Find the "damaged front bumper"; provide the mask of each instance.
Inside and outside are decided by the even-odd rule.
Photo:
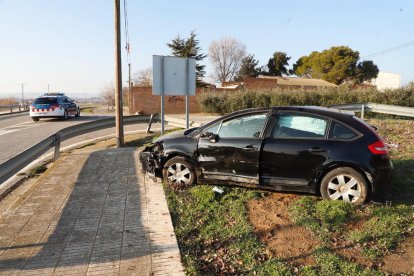
[[[149,176],[156,177],[162,177],[161,156],[162,155],[158,152],[154,152],[154,146],[149,146],[151,147],[146,147],[142,152],[141,151],[139,156],[142,167],[142,173],[148,174]]]

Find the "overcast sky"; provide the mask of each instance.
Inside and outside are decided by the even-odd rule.
[[[186,38],[194,29],[204,53],[208,52],[209,42],[228,36],[232,36],[245,44],[249,53],[255,54],[261,65],[265,64],[274,51],[283,51],[292,57],[290,66],[300,57],[315,50],[320,51],[334,46],[345,45],[360,52],[361,57],[376,53],[414,41],[413,33],[414,1],[363,0],[331,1],[267,1],[219,0],[201,1],[179,0],[159,0],[145,1],[127,0],[131,51],[132,73],[152,66],[152,55],[169,55],[171,50],[165,45],[178,35]],[[25,93],[32,96],[47,91],[48,84],[51,91],[63,91],[75,97],[98,95],[103,87],[114,80],[114,0],[0,0],[0,97],[19,96],[23,82]],[[414,80],[414,42],[410,46],[371,58],[381,71],[401,74],[403,85]],[[127,62],[124,50],[123,63],[124,82],[127,78]],[[212,74],[208,57],[204,62],[207,66],[207,76]]]

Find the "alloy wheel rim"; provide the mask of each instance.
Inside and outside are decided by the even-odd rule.
[[[345,202],[352,203],[358,200],[361,195],[361,186],[357,179],[356,179],[350,175],[345,174],[341,174],[334,177],[329,181],[327,189],[328,194],[330,199],[335,200],[342,200]]]
[[[167,177],[170,183],[181,185],[188,185],[190,184],[191,176],[191,172],[189,168],[185,165],[181,163],[174,163],[169,166],[167,170]]]

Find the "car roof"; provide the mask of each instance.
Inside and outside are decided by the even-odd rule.
[[[273,106],[275,107],[263,108],[252,108],[240,110],[229,114],[223,117],[231,117],[235,115],[242,114],[251,113],[249,112],[266,111],[272,110],[275,111],[288,111],[305,112],[325,116],[336,118],[351,117],[355,115],[355,113],[351,111],[340,110],[335,108],[331,108],[318,106]]]
[[[63,97],[67,96],[63,93],[44,93],[44,94],[36,98],[47,98],[59,97]]]
[[[339,120],[345,120],[346,121],[355,115],[354,112],[339,110],[340,109],[331,108],[316,106],[278,106],[276,107],[270,107],[252,108],[239,110],[225,115],[210,122],[204,125],[203,125],[201,129],[207,128],[213,125],[219,121],[223,120],[240,115],[246,114],[263,111],[268,112],[272,110],[275,112],[282,111],[291,111],[309,113],[318,115],[328,117]]]
[[[319,106],[283,106],[279,107],[272,107],[273,110],[279,110],[284,111],[282,110],[292,111],[307,112],[320,115],[334,117],[351,117],[355,115],[355,113],[351,111],[347,111],[334,108],[323,107]]]

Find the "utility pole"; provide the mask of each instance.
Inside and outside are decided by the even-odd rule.
[[[117,147],[123,147],[124,145],[123,115],[122,90],[122,80],[121,57],[121,44],[120,21],[120,0],[115,0],[115,94],[116,116],[115,115],[116,123],[116,135]]]
[[[129,74],[128,83],[128,93],[129,105],[130,107],[132,103],[131,100],[132,97],[131,92],[131,85],[132,87],[131,80],[131,63],[128,63],[128,67],[129,71],[128,76]]]
[[[21,85],[21,94],[22,92],[21,100],[22,98],[21,102],[21,105],[24,109],[24,85],[26,84],[23,83],[19,85]]]

